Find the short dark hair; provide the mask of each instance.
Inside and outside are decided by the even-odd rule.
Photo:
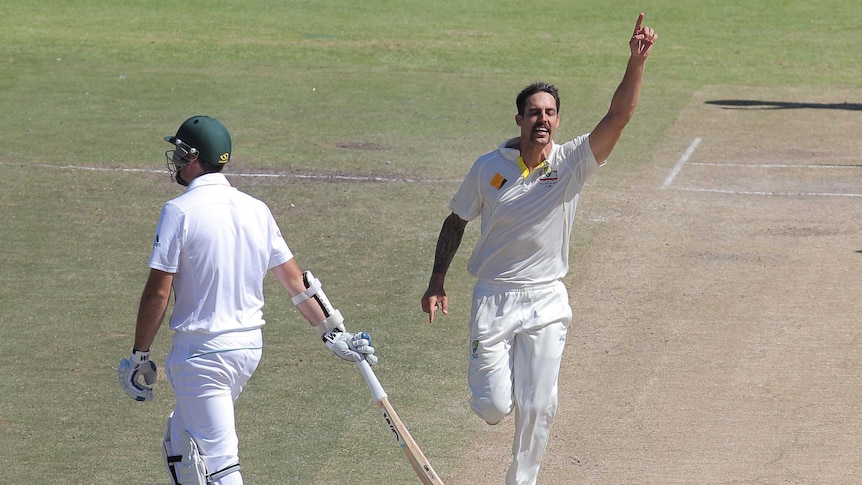
[[[543,82],[535,82],[525,87],[518,95],[516,99],[516,106],[518,114],[523,115],[526,104],[526,100],[530,97],[540,92],[544,92],[553,96],[556,102],[556,108],[558,113],[560,109],[560,100],[557,87],[551,84]]]

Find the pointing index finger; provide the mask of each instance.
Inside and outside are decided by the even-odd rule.
[[[638,18],[635,27],[634,32],[635,36],[641,30],[644,17],[644,13],[642,12],[641,11]]]

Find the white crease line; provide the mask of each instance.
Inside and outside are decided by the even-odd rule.
[[[301,179],[324,180],[354,181],[373,182],[399,182],[414,183],[419,182],[419,180],[403,178],[388,178],[376,176],[356,176],[336,175],[314,174],[276,174],[258,173],[254,174],[246,173],[224,173],[225,176],[247,177],[258,178],[284,178]]]
[[[699,137],[694,139],[686,151],[678,161],[671,172],[665,180],[663,184],[662,189],[668,188],[673,181],[675,177],[682,168],[685,163],[690,157],[693,153],[702,140],[703,139]]]
[[[453,183],[461,181],[454,179],[422,179],[394,178],[375,176],[362,176],[315,174],[289,174],[267,173],[237,173],[223,172],[226,177],[271,178],[301,179],[312,180],[327,180],[365,182],[375,182],[392,183],[396,182],[411,183]],[[140,173],[163,174],[167,175],[167,171],[163,169],[158,170],[154,169],[114,168],[66,165],[32,164],[31,167],[62,169],[67,170],[78,170],[102,172],[123,172],[128,173],[135,172]],[[0,163],[6,165],[10,163]]]
[[[50,168],[72,170],[98,171],[105,172],[128,172],[151,173],[167,173],[166,170],[144,169],[116,168],[94,167],[90,167],[67,165],[59,166],[47,164],[34,164],[33,166],[41,168]]]
[[[816,192],[785,192],[763,191],[740,191],[716,189],[688,188],[682,188],[676,187],[672,190],[684,191],[716,193],[736,195],[748,195],[771,196],[799,196],[822,197],[862,197],[862,194],[852,193],[838,193]]]
[[[730,163],[704,162],[689,162],[688,165],[703,166],[729,167],[772,168],[788,168],[811,169],[816,169],[820,168],[829,169],[857,169],[862,168],[862,165],[849,165],[827,164],[822,165],[818,164],[752,164]]]

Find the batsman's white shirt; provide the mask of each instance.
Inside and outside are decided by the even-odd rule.
[[[200,175],[190,183],[184,194],[163,204],[148,267],[174,274],[173,285],[176,300],[169,327],[176,331],[214,334],[255,329],[263,326],[262,309],[264,304],[263,281],[268,270],[289,260],[293,257],[267,205],[263,202],[232,187],[222,173]]]
[[[580,192],[586,179],[598,166],[589,144],[589,134],[585,134],[561,145],[554,143],[546,161],[530,173],[519,159],[520,151],[507,147],[516,145],[517,139],[506,141],[497,149],[476,160],[449,205],[456,215],[468,222],[481,215],[481,234],[468,263],[468,271],[481,280],[490,280],[515,286],[524,286],[548,283],[564,277],[568,270],[569,242]]]

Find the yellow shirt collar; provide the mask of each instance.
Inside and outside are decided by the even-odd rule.
[[[525,163],[523,157],[519,156],[517,161],[519,168],[521,171],[522,178],[526,179],[532,171],[528,168]],[[536,167],[537,169],[542,168],[548,165],[547,159],[545,160]]]

